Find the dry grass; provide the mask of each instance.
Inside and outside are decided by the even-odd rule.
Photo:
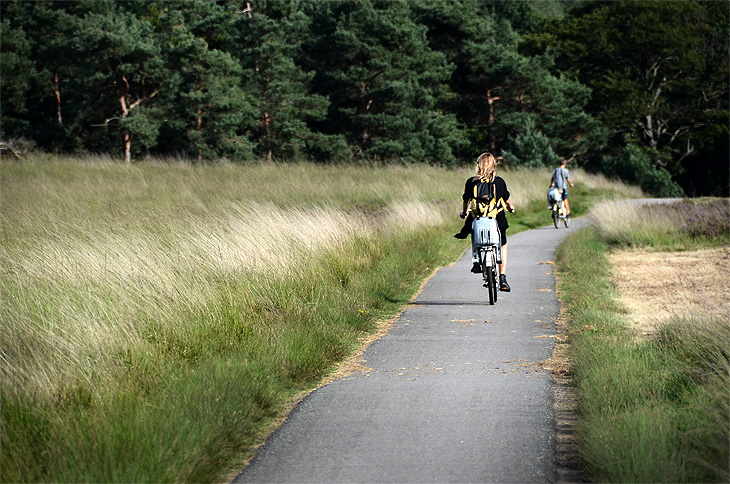
[[[672,317],[686,318],[698,315],[730,317],[730,247],[686,252],[659,252],[648,250],[634,250],[613,252],[609,258],[614,269],[612,279],[620,296],[620,301],[629,309],[631,323],[644,334],[654,333],[660,323]]]
[[[118,373],[119,355],[132,348],[144,347],[149,335],[146,320],[172,327],[175,332],[187,331],[178,324],[189,314],[219,297],[216,283],[230,277],[249,280],[249,300],[255,300],[278,280],[307,275],[312,261],[324,254],[340,252],[355,239],[367,240],[444,222],[444,205],[430,201],[441,185],[432,181],[449,174],[436,169],[329,167],[311,165],[236,167],[227,165],[211,167],[137,165],[129,168],[109,163],[84,164],[70,160],[40,160],[3,166],[1,277],[3,333],[1,381],[5,394],[17,392],[53,400],[68,381],[89,381]],[[457,183],[446,190],[459,192]]]
[[[713,241],[713,245],[722,244],[730,240],[730,200],[726,199],[690,200],[667,204],[662,203],[646,205],[627,201],[622,202],[608,201],[598,204],[591,209],[591,213],[602,236],[611,244],[635,246],[677,247],[683,249],[692,247],[695,242]]]

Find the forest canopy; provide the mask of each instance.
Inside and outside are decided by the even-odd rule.
[[[390,161],[453,166],[472,161],[482,151],[493,151],[508,166],[553,166],[562,157],[573,157],[578,165],[637,184],[653,196],[728,195],[730,111],[728,107],[729,3],[724,1],[612,1],[546,0],[534,1],[422,0],[385,1],[261,0],[214,1],[82,0],[65,2],[2,0],[0,32],[0,139],[6,143],[30,143],[40,149],[62,153],[103,153],[129,162],[149,156],[186,158],[198,162],[223,158],[234,162],[308,160],[324,163]]]

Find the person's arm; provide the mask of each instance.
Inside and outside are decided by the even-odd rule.
[[[468,179],[465,184],[464,192],[462,196],[463,203],[462,205],[462,209],[459,215],[462,219],[463,218],[467,215],[466,214],[468,203],[469,198],[467,194],[468,194],[470,186],[470,183],[471,179]]]
[[[460,217],[463,218],[466,216],[467,204],[467,202],[463,200],[462,209],[460,213]]]
[[[507,208],[510,212],[514,212],[515,211],[515,207],[511,200],[511,197],[505,201],[505,204]]]

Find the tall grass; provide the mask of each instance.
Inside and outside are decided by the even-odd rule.
[[[408,166],[231,165],[193,166],[182,163],[146,163],[123,167],[104,159],[69,159],[42,155],[22,162],[2,162],[0,174],[2,330],[0,381],[2,421],[0,480],[7,482],[218,482],[243,463],[294,394],[309,390],[357,348],[378,322],[404,306],[434,267],[453,261],[466,247],[451,236],[460,226],[461,189],[471,171]],[[549,223],[543,206],[550,171],[502,171],[518,207],[511,233],[531,225]],[[577,172],[575,180],[603,192],[627,192],[621,185]]]
[[[0,371],[2,398],[2,481],[144,482],[217,481],[247,456],[271,420],[280,415],[288,398],[316,383],[355,348],[378,319],[397,310],[435,266],[453,258],[463,249],[448,237],[446,200],[457,199],[463,175],[435,168],[278,165],[204,167],[144,164],[125,167],[110,163],[46,158],[2,165],[2,364]]]
[[[706,199],[694,200],[688,199],[678,203],[641,205],[630,202],[617,203],[608,201],[595,205],[591,211],[602,237],[612,245],[631,247],[653,247],[683,250],[695,247],[730,245],[730,199]]]
[[[631,212],[624,207],[597,207],[598,227],[582,231],[568,238],[558,251],[557,258],[561,278],[560,293],[567,309],[569,324],[568,335],[580,410],[578,433],[581,457],[593,480],[603,482],[727,482],[730,478],[730,406],[728,395],[730,384],[730,309],[667,321],[655,336],[643,339],[627,324],[626,315],[610,282],[611,269],[606,254],[612,244],[658,244],[661,248],[676,250],[692,246],[717,244],[727,236],[726,229],[716,230],[719,222],[716,211],[725,214],[726,202],[694,205],[705,209],[692,212],[703,219],[689,233],[685,226],[663,221],[677,221],[676,213],[686,213],[686,204],[652,208],[648,221],[643,220],[644,210]],[[617,212],[625,219],[615,224]],[[707,227],[699,237],[697,227]],[[631,219],[633,212],[639,220]]]

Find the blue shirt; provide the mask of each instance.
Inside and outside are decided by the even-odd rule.
[[[560,167],[554,170],[552,176],[552,180],[557,188],[564,191],[567,187],[567,178],[570,178],[569,172],[566,168]]]

